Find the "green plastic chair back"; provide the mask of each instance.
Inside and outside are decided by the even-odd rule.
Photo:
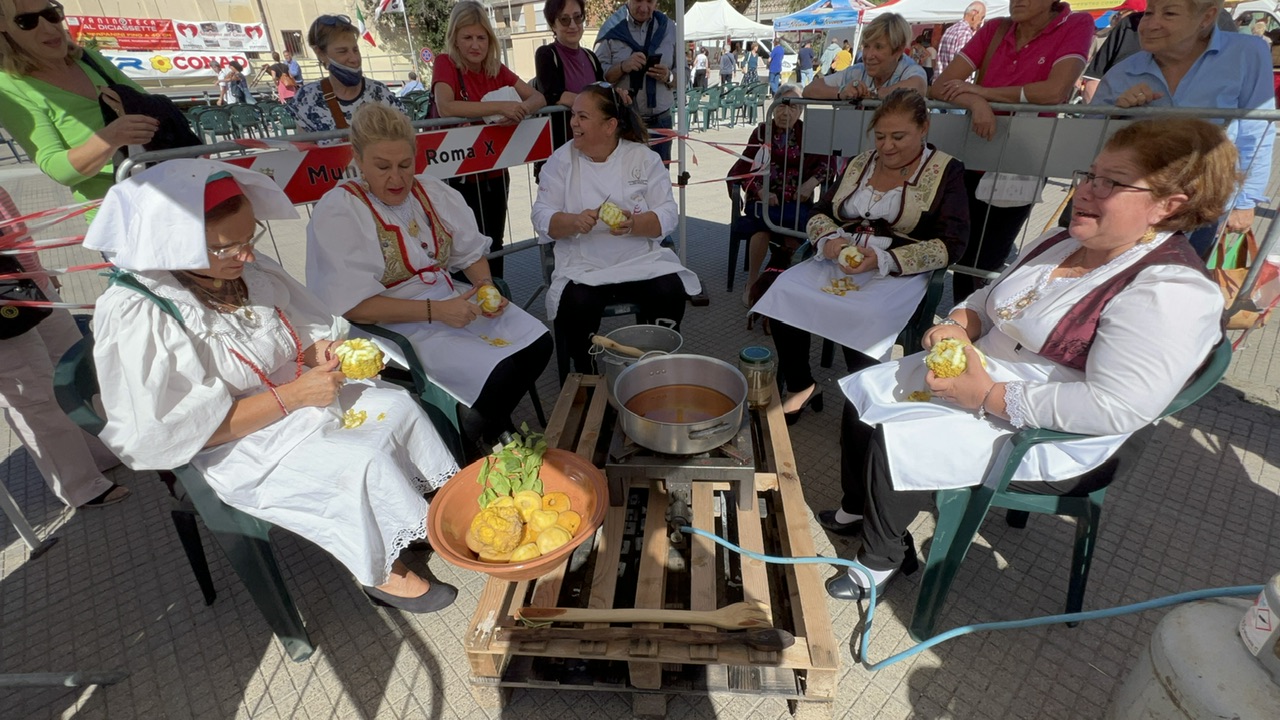
[[[1042,443],[1083,439],[1089,436],[1036,428],[1021,431],[1012,436],[1010,449],[997,484],[941,491],[937,492],[938,519],[910,629],[911,636],[919,641],[933,636],[938,615],[967,551],[991,507],[1010,509],[1009,522],[1017,528],[1024,522],[1026,512],[1078,517],[1066,613],[1081,611],[1106,488],[1102,488],[1086,496],[1059,496],[1027,494],[1010,490],[1008,486],[1022,459],[1031,448]],[[1213,388],[1225,374],[1231,362],[1231,344],[1224,339],[1214,349],[1195,377],[1175,398],[1159,417],[1164,418],[1196,402]],[[1145,443],[1151,431],[1144,429],[1140,441]],[[1125,444],[1135,442],[1137,434]]]
[[[297,662],[305,661],[314,650],[301,616],[285,584],[270,543],[269,535],[272,525],[223,503],[200,473],[189,464],[172,470],[176,477],[175,498],[181,495],[191,504],[191,510],[182,509],[172,512],[175,525],[208,604],[213,602],[212,582],[194,522],[185,522],[178,516],[198,513],[227,556],[230,563],[290,657]],[[55,397],[63,411],[84,430],[97,436],[107,424],[93,406],[92,400],[100,390],[93,363],[93,336],[86,335],[66,352],[54,370]]]

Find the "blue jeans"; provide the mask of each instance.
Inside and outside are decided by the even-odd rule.
[[[781,82],[781,73],[770,73],[769,86],[770,84],[770,91],[772,95],[776,95],[779,90]]]
[[[673,115],[670,110],[657,115],[645,117],[644,121],[647,128],[652,129],[673,129]],[[651,138],[665,140],[660,144],[650,147],[661,157],[664,162],[670,162],[673,147],[675,141],[666,136],[651,134]]]
[[[807,86],[812,82],[815,72],[811,69],[806,70],[801,70],[800,72],[801,82],[802,86]]]

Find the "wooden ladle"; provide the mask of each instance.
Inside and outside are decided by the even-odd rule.
[[[515,617],[533,624],[552,622],[630,623],[656,623],[709,625],[729,630],[736,630],[772,627],[771,617],[763,605],[751,602],[739,602],[711,611],[701,611],[639,608],[592,609],[525,607],[517,610]]]
[[[620,344],[604,336],[598,335],[592,335],[591,342],[605,349],[624,355],[637,358],[643,357],[648,352],[634,347]]]

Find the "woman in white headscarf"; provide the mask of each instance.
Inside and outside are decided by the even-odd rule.
[[[255,257],[253,246],[263,233],[258,220],[297,217],[287,197],[265,176],[209,160],[175,160],[152,168],[111,189],[84,246],[103,251],[120,270],[98,302],[94,319],[95,357],[107,419],[101,438],[132,469],[168,469],[190,462],[227,504],[307,538],[342,562],[376,602],[412,612],[434,612],[452,603],[456,589],[416,575],[397,559],[404,547],[426,535],[427,494],[458,470],[437,432],[407,393],[374,380],[347,382],[334,351],[347,335],[348,322],[330,314],[316,298],[269,259]],[[344,423],[344,414],[365,421]]]

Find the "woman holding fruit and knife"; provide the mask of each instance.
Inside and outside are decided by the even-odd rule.
[[[688,295],[700,292],[699,278],[683,266],[674,252],[660,245],[661,239],[675,230],[679,215],[668,174],[659,157],[647,147],[647,132],[638,115],[609,84],[599,83],[585,87],[575,100],[570,121],[574,141],[557,149],[542,170],[537,199],[532,210],[532,223],[541,243],[554,243],[555,266],[547,294],[547,316],[553,319],[560,381],[568,375],[571,361],[576,371],[591,373],[590,338],[599,328],[605,306],[614,303],[637,303],[637,322],[643,324],[666,318],[680,324]]]
[[[461,403],[459,419],[468,456],[480,456],[505,431],[514,429],[510,414],[547,365],[553,345],[543,324],[496,293],[484,254],[490,246],[461,195],[445,183],[428,175],[414,176],[414,130],[404,114],[381,104],[366,104],[352,116],[350,139],[362,180],[347,180],[326,194],[316,205],[308,229],[307,284],[333,312],[354,322],[377,324],[409,338],[428,377]],[[461,271],[471,285],[455,284],[450,274]]]
[[[843,344],[850,371],[868,366],[887,354],[926,292],[930,272],[946,268],[964,249],[969,239],[969,217],[961,162],[927,144],[928,112],[923,96],[911,88],[893,90],[874,113],[871,126],[876,148],[854,158],[831,190],[814,207],[806,229],[816,249],[815,257],[782,273],[752,310],[773,319],[771,326],[779,356],[779,372],[789,395],[782,405],[791,423],[808,404],[821,411],[821,394],[812,375],[809,352],[811,332]]]
[[[319,301],[272,260],[255,256],[253,247],[264,231],[262,220],[297,218],[296,209],[274,182],[260,173],[209,160],[175,159],[154,166],[112,188],[85,240],[85,247],[104,252],[120,271],[99,299],[93,321],[95,361],[107,423],[99,436],[132,469],[169,469],[191,464],[225,503],[306,538],[342,562],[375,601],[411,612],[433,612],[451,604],[457,590],[417,575],[398,560],[403,549],[427,534],[427,503],[422,494],[440,486],[457,471],[457,465],[422,409],[405,391],[366,376],[381,366],[358,368],[339,364],[349,323],[327,312]],[[349,381],[343,370],[367,379]]]

